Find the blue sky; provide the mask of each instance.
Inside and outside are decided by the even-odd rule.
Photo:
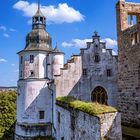
[[[118,0],[41,0],[41,8],[47,18],[47,30],[50,34],[53,40],[53,47],[55,47],[56,41],[61,51],[65,52],[65,59],[67,59],[73,54],[78,54],[81,47],[84,47],[84,42],[90,39],[94,31],[98,31],[102,39],[107,42],[107,46],[114,49],[116,52],[116,18],[115,5]],[[25,47],[25,38],[27,33],[31,31],[31,25],[30,23],[31,17],[35,12],[37,7],[36,6],[37,0],[20,1],[18,0],[0,0],[0,7],[1,10],[0,15],[0,73],[0,86],[15,86],[18,78],[18,56],[16,53],[21,50]],[[139,2],[139,0],[130,0],[133,2]]]

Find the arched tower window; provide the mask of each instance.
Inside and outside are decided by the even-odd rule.
[[[101,104],[106,104],[107,106],[107,101],[108,99],[106,90],[102,87],[99,86],[95,88],[92,93],[91,98],[93,102],[97,102]]]

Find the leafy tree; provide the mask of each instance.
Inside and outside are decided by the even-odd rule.
[[[0,95],[0,140],[13,140],[14,133],[14,129],[16,117],[16,92],[10,91],[8,92],[1,92]]]

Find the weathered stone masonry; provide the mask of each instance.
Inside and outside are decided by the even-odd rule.
[[[118,65],[118,80],[119,94],[118,105],[119,111],[123,112],[122,113],[122,120],[125,125],[129,125],[136,126],[140,127],[140,4],[134,3],[129,3],[124,1],[126,0],[120,0],[120,2],[118,2],[116,6],[117,14],[117,29],[119,53],[118,60],[119,60]]]
[[[93,116],[79,110],[77,110],[73,108],[68,107],[66,104],[63,104],[59,102],[57,102],[56,110],[57,109],[56,117],[58,120],[56,124],[57,136],[57,140],[61,140],[63,138],[66,140],[99,140],[103,139],[116,140],[122,140],[121,127],[121,114],[117,112],[107,113],[102,114]]]

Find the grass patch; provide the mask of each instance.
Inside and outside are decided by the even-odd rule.
[[[136,128],[129,127],[125,126],[122,126],[122,131],[124,135],[126,135],[131,136],[136,138],[140,138],[140,129]]]
[[[58,97],[57,100],[58,102],[66,104],[70,107],[75,108],[73,109],[77,109],[81,111],[89,114],[93,116],[96,116],[101,114],[108,113],[116,112],[118,111],[114,108],[113,107],[100,104],[96,103],[86,102],[78,100],[77,101],[74,97],[68,96],[64,96],[66,97]]]

